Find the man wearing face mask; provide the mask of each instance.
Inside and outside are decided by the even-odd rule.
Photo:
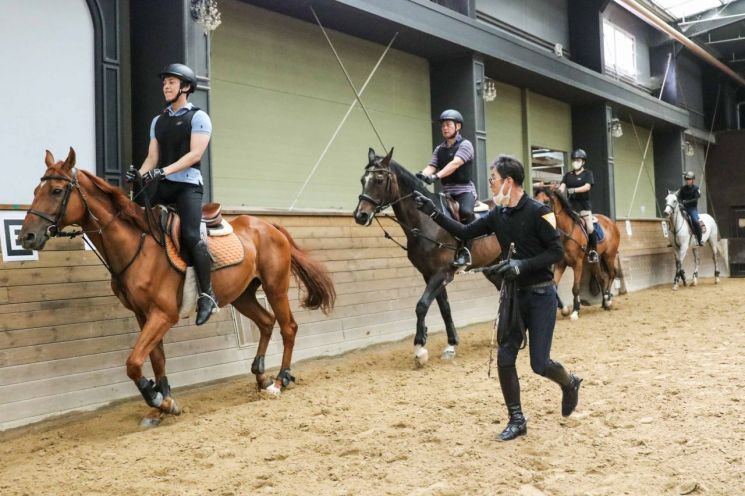
[[[566,193],[573,210],[579,214],[584,223],[588,236],[587,254],[589,263],[597,263],[599,259],[597,251],[597,234],[594,229],[592,211],[590,200],[590,191],[594,183],[593,175],[591,171],[585,169],[587,155],[585,151],[581,149],[577,149],[572,154],[572,171],[566,173],[563,178],[560,186],[560,190]]]
[[[495,206],[488,215],[464,226],[441,214],[430,199],[418,192],[414,193],[417,207],[450,233],[462,239],[471,239],[483,235],[496,234],[501,247],[509,247],[514,244],[515,251],[510,259],[505,248],[502,253],[503,261],[495,269],[506,281],[516,281],[519,311],[530,338],[528,341],[531,367],[534,372],[559,384],[562,390],[562,416],[569,416],[576,408],[581,378],[569,373],[560,363],[551,360],[550,352],[556,317],[556,293],[551,266],[563,258],[564,252],[555,224],[555,217],[550,208],[526,195],[523,189],[524,169],[521,163],[513,157],[499,155],[490,168],[490,188],[494,196]],[[527,433],[527,421],[521,410],[520,389],[515,363],[523,338],[521,330],[511,328],[505,340],[500,340],[497,363],[500,383],[509,418],[508,424],[498,437],[501,441],[507,441]]]
[[[456,110],[450,109],[442,112],[439,118],[442,135],[445,140],[435,148],[429,165],[415,175],[428,184],[433,184],[440,181],[442,185],[442,192],[450,195],[460,204],[460,215],[462,223],[468,223],[474,220],[474,207],[477,196],[475,186],[472,181],[474,151],[472,143],[461,136],[460,132],[463,122],[463,116]],[[470,266],[471,262],[471,256],[470,249],[473,241],[468,240],[459,245],[453,265],[460,268]]]

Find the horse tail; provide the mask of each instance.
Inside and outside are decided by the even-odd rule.
[[[302,303],[303,307],[315,310],[320,308],[324,314],[328,314],[334,307],[336,294],[333,282],[327,270],[319,261],[315,260],[299,247],[286,229],[279,225],[273,224],[286,238],[290,244],[291,254],[291,270],[296,279],[300,281],[306,288],[306,294]]]

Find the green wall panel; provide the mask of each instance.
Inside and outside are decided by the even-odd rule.
[[[287,209],[355,97],[318,26],[235,1],[225,1],[220,4],[223,22],[213,35],[211,62],[211,105],[214,130],[212,149],[215,200],[228,205]],[[429,160],[432,150],[428,61],[424,59],[391,49],[361,97],[387,147],[395,147],[394,158],[411,170],[420,170]],[[368,148],[372,147],[382,154],[382,147],[359,106],[353,111],[298,202],[295,208],[351,210],[356,204]],[[329,35],[357,88],[361,87],[385,47],[329,30]]]
[[[642,161],[643,153],[651,130],[636,126],[636,134],[631,123],[623,121],[623,136],[619,138],[614,138],[613,144],[614,156],[614,172],[616,211],[618,218],[654,218],[658,216],[655,199],[654,178],[654,158],[653,139],[651,140],[637,190],[636,196],[632,205],[632,197]]]
[[[572,144],[572,132],[571,109],[569,104],[531,92],[528,101],[529,112],[528,119],[530,145],[544,147],[567,152],[571,152]]]
[[[525,163],[524,135],[522,122],[523,114],[521,92],[520,88],[497,82],[497,98],[491,102],[485,102],[487,145],[487,163],[491,163],[500,154],[508,154],[517,157],[521,162]]]

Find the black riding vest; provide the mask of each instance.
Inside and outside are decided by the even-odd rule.
[[[446,185],[451,184],[466,184],[472,181],[472,159],[463,164],[452,174],[446,177],[442,178],[441,182]],[[441,170],[454,159],[462,140],[455,143],[452,147],[448,148],[446,143],[439,147],[437,154],[437,171]]]
[[[156,122],[155,129],[155,136],[159,145],[159,160],[158,167],[165,167],[177,161],[190,151],[190,144],[192,127],[191,122],[194,115],[200,108],[193,107],[182,115],[172,116],[169,114],[167,109],[160,115]],[[200,169],[202,162],[197,162],[190,167]]]

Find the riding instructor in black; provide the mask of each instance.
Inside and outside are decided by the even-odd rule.
[[[417,207],[450,233],[462,239],[471,239],[483,235],[496,234],[502,249],[503,260],[494,270],[507,281],[515,281],[517,290],[517,307],[527,330],[531,367],[534,372],[559,384],[562,390],[562,416],[570,416],[578,402],[578,392],[582,379],[568,372],[561,364],[550,359],[550,352],[556,317],[556,292],[551,265],[562,259],[564,253],[559,234],[555,227],[555,216],[549,208],[526,195],[523,189],[524,169],[521,163],[513,157],[500,155],[491,166],[489,182],[494,198],[495,206],[488,215],[464,226],[441,214],[430,199],[423,195],[415,193]],[[521,410],[520,389],[515,363],[524,338],[522,329],[512,327],[500,342],[497,361],[500,384],[509,416],[508,424],[498,437],[502,441],[511,440],[527,433],[527,421]],[[515,253],[511,256],[506,253],[514,243]]]
[[[433,184],[439,180],[442,185],[442,192],[449,194],[459,203],[461,221],[467,224],[474,220],[474,208],[477,196],[475,186],[472,181],[472,175],[474,151],[472,143],[460,135],[464,119],[458,110],[449,109],[442,112],[439,118],[442,136],[446,139],[434,149],[430,163],[420,172],[415,175],[428,184]],[[453,266],[460,268],[472,265],[470,249],[473,241],[469,240],[462,243],[456,253]]]
[[[592,172],[586,169],[587,155],[585,151],[581,149],[577,149],[572,154],[572,170],[565,174],[560,185],[560,189],[566,193],[573,210],[577,212],[584,223],[588,236],[587,254],[589,263],[597,263],[599,259],[597,251],[597,234],[594,229],[592,210],[590,200],[590,191],[594,183]]]
[[[201,238],[200,233],[203,181],[200,169],[200,161],[209,144],[212,128],[208,114],[187,101],[189,95],[196,90],[197,81],[195,73],[186,65],[175,63],[166,66],[159,74],[167,107],[153,119],[150,130],[150,141],[147,156],[140,169],[144,187],[156,188],[151,202],[175,206],[181,218],[181,243],[191,258],[200,290],[197,312],[197,325],[202,325],[219,309],[211,282],[211,260],[207,245]],[[134,171],[126,173],[128,181],[134,181],[136,177]]]

